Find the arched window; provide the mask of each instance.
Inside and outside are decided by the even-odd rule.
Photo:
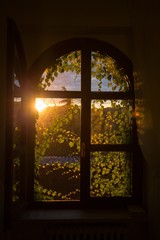
[[[134,117],[134,91],[132,75],[132,63],[123,53],[108,43],[98,40],[86,38],[79,38],[64,41],[56,44],[44,52],[35,62],[30,70],[28,77],[28,109],[30,113],[28,120],[28,190],[30,194],[29,198],[37,204],[55,204],[83,206],[94,206],[102,202],[102,206],[111,204],[118,204],[136,202],[140,200],[141,190],[141,183],[140,179],[141,169],[141,165],[136,130],[136,125]]]

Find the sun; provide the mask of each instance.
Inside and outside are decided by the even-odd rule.
[[[47,104],[42,100],[44,99],[37,98],[35,103],[35,107],[39,113],[40,112],[43,111],[47,106]]]

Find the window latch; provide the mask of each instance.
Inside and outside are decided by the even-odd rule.
[[[81,157],[84,158],[85,156],[85,143],[83,141],[81,144]]]

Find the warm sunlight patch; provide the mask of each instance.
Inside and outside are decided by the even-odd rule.
[[[47,106],[47,104],[42,100],[44,99],[36,99],[35,106],[35,107],[39,113],[40,112],[43,111]]]

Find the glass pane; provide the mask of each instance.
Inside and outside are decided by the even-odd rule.
[[[38,116],[36,122],[36,135],[35,158],[35,181],[34,196],[36,201],[65,201],[69,200],[73,201],[80,199],[80,135],[81,127],[80,123],[81,109],[81,99],[45,98],[37,98],[35,105],[38,112]],[[42,105],[44,107],[39,107]]]
[[[106,54],[101,54],[97,51],[98,52],[92,52],[91,55],[91,91],[97,91],[101,92],[110,91],[128,91],[129,89],[128,78],[126,74],[124,73],[122,68],[118,67],[118,66],[114,59],[113,59]]]
[[[20,83],[16,75],[16,73],[14,73],[14,89],[16,92],[17,88],[20,88]]]
[[[98,151],[96,152],[92,152],[90,155],[90,167],[91,165],[90,172],[90,196],[93,197],[127,197],[131,196],[131,173],[130,154],[125,152],[102,152]]]
[[[14,98],[13,113],[13,154],[16,150],[17,154],[17,157],[13,159],[12,182],[13,183],[12,188],[12,199],[15,203],[15,201],[19,201],[20,195],[20,157],[21,141],[22,141],[21,136],[21,117],[19,116],[22,116],[21,103],[21,99],[20,97],[18,98]],[[19,158],[18,155],[18,151],[19,153]]]
[[[125,144],[130,142],[131,125],[132,117],[132,108],[131,101],[129,100],[106,100],[103,99],[99,100],[92,100],[91,103],[91,144]]]
[[[81,91],[81,53],[80,51],[76,51],[62,56],[56,60],[56,64],[53,66],[48,67],[44,72],[41,77],[39,87],[45,90],[66,91]]]
[[[19,116],[22,116],[22,105],[21,98],[19,97],[15,98],[14,97],[13,113],[13,150],[19,147],[20,147],[21,143],[21,117]]]
[[[16,158],[14,158],[13,161],[13,166],[12,181],[12,201],[15,202],[19,201],[20,199],[20,158],[18,157]]]

